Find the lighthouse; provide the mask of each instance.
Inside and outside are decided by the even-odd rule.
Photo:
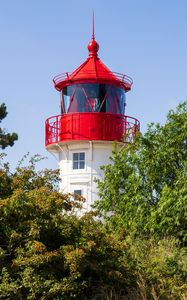
[[[51,152],[57,155],[60,169],[60,191],[64,193],[69,193],[81,195],[85,198],[82,211],[89,211],[94,201],[98,199],[96,179],[102,179],[103,173],[100,166],[109,164],[115,141],[118,147],[123,147],[128,143],[133,143],[137,133],[140,129],[140,124],[137,119],[126,115],[126,93],[130,91],[133,81],[129,76],[111,71],[98,57],[99,45],[95,39],[94,32],[94,22],[93,27],[92,38],[88,45],[88,57],[76,70],[58,75],[53,79],[55,89],[60,93],[60,104],[61,110],[60,114],[47,118],[45,126],[46,134],[45,141],[46,149]]]

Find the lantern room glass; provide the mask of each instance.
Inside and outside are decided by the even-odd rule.
[[[125,105],[125,91],[121,88],[113,85],[105,84],[89,84],[83,83],[85,84],[81,84],[71,85],[66,87],[62,89],[62,113],[86,112],[94,112],[111,113],[124,115]]]

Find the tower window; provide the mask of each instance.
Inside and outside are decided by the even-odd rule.
[[[73,169],[84,169],[85,167],[85,153],[83,152],[79,152],[81,153],[73,153]]]
[[[74,190],[74,194],[81,196],[82,196],[82,190]]]

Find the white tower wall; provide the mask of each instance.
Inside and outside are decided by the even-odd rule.
[[[60,191],[64,193],[73,193],[77,191],[79,193],[86,199],[85,203],[83,205],[83,211],[89,211],[94,201],[98,199],[97,190],[97,184],[95,183],[95,179],[103,179],[103,171],[99,168],[103,165],[106,165],[110,163],[109,157],[111,156],[114,146],[114,142],[88,141],[74,141],[67,144],[59,144],[59,164],[61,181],[60,186]],[[81,160],[81,168],[75,169],[73,163],[76,153],[80,154],[81,153],[85,153],[80,155],[85,157],[84,164]],[[80,167],[80,162],[75,161],[76,166]]]

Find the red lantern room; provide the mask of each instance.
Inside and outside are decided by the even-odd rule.
[[[54,85],[61,95],[61,114],[47,119],[46,122],[46,148],[49,150],[55,150],[57,144],[69,141],[82,140],[88,140],[92,141],[97,140],[104,141],[133,142],[137,132],[140,130],[140,124],[138,120],[134,118],[125,115],[125,108],[126,104],[125,97],[126,93],[131,89],[132,83],[132,79],[128,76],[110,71],[106,65],[99,59],[98,54],[99,46],[94,37],[94,29],[92,39],[88,45],[89,57],[76,70],[70,73],[62,73],[54,78]]]

